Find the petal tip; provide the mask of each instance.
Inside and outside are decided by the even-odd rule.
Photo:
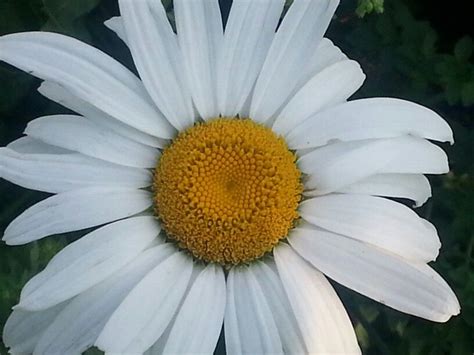
[[[16,245],[19,244],[15,242],[16,237],[11,235],[13,234],[9,231],[10,227],[11,226],[7,226],[7,227],[5,230],[1,240],[7,244],[8,245]]]
[[[456,316],[459,315],[460,311],[460,307],[456,310],[452,309],[450,313],[443,314],[436,318],[432,319],[435,322],[440,323],[444,323],[448,322],[451,318]]]
[[[446,140],[449,142],[451,146],[454,145],[455,142],[454,137],[452,131],[451,134],[449,138]]]
[[[54,306],[56,305],[54,304],[43,304],[36,302],[36,300],[29,297],[26,297],[22,300],[20,295],[20,300],[18,304],[14,306],[14,309],[17,310],[31,312],[36,312],[45,310]]]

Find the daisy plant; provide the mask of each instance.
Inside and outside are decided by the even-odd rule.
[[[58,33],[36,32],[15,33],[0,37],[0,59],[43,80],[38,92],[76,113],[40,117],[27,124],[25,135],[0,149],[0,177],[23,187],[54,194],[24,211],[5,229],[3,239],[9,245],[22,245],[54,234],[96,228],[59,252],[43,271],[28,281],[4,329],[4,340],[12,354],[79,354],[94,345],[108,354],[212,354],[222,331],[228,354],[359,354],[360,350],[350,318],[328,279],[402,312],[440,323],[459,313],[460,306],[451,288],[427,263],[436,259],[441,245],[435,227],[399,199],[411,200],[418,207],[432,195],[426,174],[442,174],[449,171],[446,153],[430,141],[453,142],[451,127],[435,112],[412,102],[384,97],[348,100],[366,79],[361,67],[324,36],[338,4],[338,0],[294,0],[282,19],[285,0],[234,0],[224,29],[218,0],[174,0],[175,32],[160,0],[119,0],[120,14],[104,23],[128,45],[139,77],[99,49]]]

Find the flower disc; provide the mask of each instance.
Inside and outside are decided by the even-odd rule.
[[[248,119],[230,119],[222,118],[199,124],[181,133],[163,153],[156,169],[154,178],[155,208],[169,237],[176,240],[181,247],[187,249],[198,259],[223,264],[235,264],[252,261],[270,251],[281,239],[286,237],[298,214],[297,209],[302,190],[301,174],[296,165],[296,157],[288,148],[284,140],[269,129]]]

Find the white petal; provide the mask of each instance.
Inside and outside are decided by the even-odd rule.
[[[129,294],[113,314],[105,326],[95,344],[102,350],[108,352],[129,353],[141,353],[147,350],[160,336],[166,328],[178,307],[187,287],[192,271],[193,261],[180,252],[173,254],[146,275]]]
[[[449,171],[447,156],[441,148],[423,139],[405,136],[396,138],[335,143],[317,149],[303,156],[297,161],[302,172],[310,175],[305,184],[306,189],[318,189],[320,194],[332,192],[375,174],[386,173],[431,174],[441,174]]]
[[[31,279],[24,287],[21,293],[19,308],[30,310],[38,310],[45,309],[77,295],[105,279],[134,259],[137,255],[151,244],[161,231],[155,217],[147,216],[130,218],[109,224],[90,233],[65,248],[53,258],[49,265],[40,273]]]
[[[0,177],[23,187],[46,192],[57,193],[90,186],[119,187],[139,188],[151,186],[151,173],[147,170],[122,166],[75,153],[69,154],[24,154],[18,153],[8,148],[0,148]]]
[[[6,35],[0,38],[0,59],[44,80],[48,80],[56,82],[79,97],[121,121],[145,132],[164,138],[173,138],[175,131],[152,105],[142,84],[128,69],[107,55],[97,49],[72,38],[59,34],[43,32],[26,32]]]
[[[249,117],[250,117],[250,111],[251,101],[253,94],[253,87],[250,94],[246,100],[244,104],[240,110],[239,115],[239,116],[244,118]]]
[[[415,201],[417,207],[419,207],[425,203],[431,196],[431,187],[429,181],[424,175],[418,174],[376,174],[345,187],[337,191],[338,192],[353,194],[360,194],[393,197],[409,199]],[[311,191],[307,191],[305,195],[313,195]]]
[[[303,70],[302,70],[298,84],[296,85],[296,89],[303,87],[308,81],[321,71],[330,66],[343,60],[347,60],[347,56],[336,46],[334,45],[332,41],[327,38],[323,38],[309,60],[305,65]]]
[[[115,16],[104,22],[104,25],[111,30],[116,33],[116,34],[123,42],[127,43],[127,37],[122,18],[119,16]]]
[[[305,344],[296,319],[281,281],[276,272],[276,266],[273,264],[268,265],[262,262],[257,262],[252,265],[252,271],[255,275],[264,294],[274,318],[282,343],[284,354],[302,354],[307,353]]]
[[[227,280],[227,302],[225,320],[224,319],[226,350],[228,354],[283,354],[282,346],[279,334],[270,308],[266,300],[266,296],[263,292],[254,275],[251,271],[251,267],[234,267],[229,272]]]
[[[174,7],[178,37],[178,41],[183,54],[184,64],[194,103],[201,117],[205,119],[213,118],[218,116],[217,97],[217,80],[218,52],[221,48],[223,36],[223,31],[221,15],[218,2],[217,0],[174,0]]]
[[[140,168],[150,168],[155,167],[159,155],[159,151],[148,146],[135,142],[79,116],[69,115],[54,115],[41,117],[29,122],[27,127],[25,133],[30,136],[51,145],[82,153],[89,156],[122,165]]]
[[[288,144],[293,149],[303,149],[325,145],[330,141],[335,139],[346,141],[376,138],[387,138],[401,136],[410,134],[419,137],[443,142],[448,141],[453,143],[453,133],[446,121],[433,111],[427,108],[409,101],[391,98],[372,98],[351,101],[339,105],[312,116],[290,132],[287,137]]]
[[[355,91],[359,89],[365,79],[365,76],[357,62],[352,60],[345,60],[336,63],[326,68],[317,74],[312,78],[295,95],[283,109],[276,119],[272,129],[278,134],[285,135],[292,129],[316,113],[336,104],[343,102],[351,96]]]
[[[379,302],[403,312],[438,322],[446,322],[451,316],[459,313],[459,304],[454,294],[446,283],[429,266],[421,264],[413,264],[392,254],[385,253],[378,249],[356,240],[328,232],[319,231],[296,228],[289,239],[290,243],[301,255],[329,277],[341,284]]]
[[[38,90],[42,95],[55,102],[71,110],[76,112],[89,119],[95,123],[134,141],[154,147],[164,147],[167,141],[150,135],[134,128],[122,122],[107,114],[81,99],[67,90],[62,86],[52,82],[46,81],[39,86]]]
[[[73,152],[61,148],[50,145],[28,136],[24,136],[12,142],[7,145],[6,147],[18,153],[23,154],[70,154]]]
[[[432,224],[418,216],[414,211],[402,204],[385,198],[362,195],[333,194],[314,198],[305,201],[300,204],[300,216],[312,224],[333,232],[347,236],[379,247],[408,259],[423,261],[435,260],[441,245],[435,228]]]
[[[205,267],[203,264],[194,263],[192,272],[187,288],[181,301],[171,320],[163,332],[158,339],[143,355],[148,355],[163,354],[165,347],[167,344],[171,331],[183,305],[191,290],[198,276],[204,271]],[[199,301],[202,302],[202,300]]]
[[[46,310],[37,312],[31,312],[18,309],[15,309],[8,318],[4,327],[2,339],[5,345],[10,348],[10,353],[15,354],[28,354],[32,353],[38,341],[48,326],[57,316],[66,305],[67,302]]]
[[[268,50],[274,37],[276,29],[285,1],[281,0],[266,0],[262,1],[242,0],[234,0],[226,26],[222,51],[218,66],[219,73],[217,94],[220,113],[224,116],[232,117],[240,113],[243,106],[250,93],[267,55]]]
[[[172,125],[179,130],[183,130],[194,123],[194,114],[191,97],[182,68],[182,60],[175,35],[167,18],[165,10],[160,2],[155,2],[153,13],[150,7],[150,0],[119,0],[121,14],[126,32],[128,42],[136,67],[145,86],[158,107]]]
[[[341,61],[344,61],[348,59],[346,55],[336,46],[334,45],[332,41],[324,37],[320,42],[315,51],[311,56],[311,57],[304,65],[299,72],[298,76],[299,78],[298,82],[286,99],[283,103],[281,107],[285,107],[298,91],[320,72],[328,67]]]
[[[273,250],[278,271],[289,299],[305,341],[309,354],[361,354],[351,322],[338,296],[326,278],[298,255],[287,244],[282,244]]]
[[[204,354],[213,354],[216,345],[219,337],[224,317],[224,312],[226,300],[226,284],[222,267],[211,264],[209,264],[199,275],[187,295],[182,306],[179,310],[164,349],[163,354],[185,354],[189,353]]]
[[[269,51],[256,85],[252,101],[250,116],[258,122],[265,122],[278,110],[288,97],[295,87],[299,79],[298,73],[304,67],[319,44],[338,4],[338,0],[321,0],[317,1],[295,0],[289,9],[280,26]]]
[[[170,244],[164,244],[147,250],[140,254],[130,263],[107,279],[74,298],[47,329],[42,336],[35,349],[35,354],[77,354],[81,353],[93,345],[109,318],[126,296],[141,279],[152,269],[174,252],[174,247]]]
[[[50,235],[79,230],[104,224],[140,213],[152,205],[152,195],[148,192],[134,189],[102,188],[93,187],[62,193],[48,198],[29,208],[14,220],[6,229],[3,239],[8,245],[15,245],[24,244]]]

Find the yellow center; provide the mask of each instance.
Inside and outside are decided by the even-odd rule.
[[[238,264],[256,259],[271,251],[280,240],[286,237],[295,220],[298,216],[297,209],[302,190],[299,171],[295,163],[296,156],[289,151],[286,143],[269,129],[248,119],[230,119],[222,118],[199,124],[181,133],[163,153],[156,169],[154,179],[155,209],[169,237],[176,240],[181,247],[187,249],[198,259],[223,264]]]

